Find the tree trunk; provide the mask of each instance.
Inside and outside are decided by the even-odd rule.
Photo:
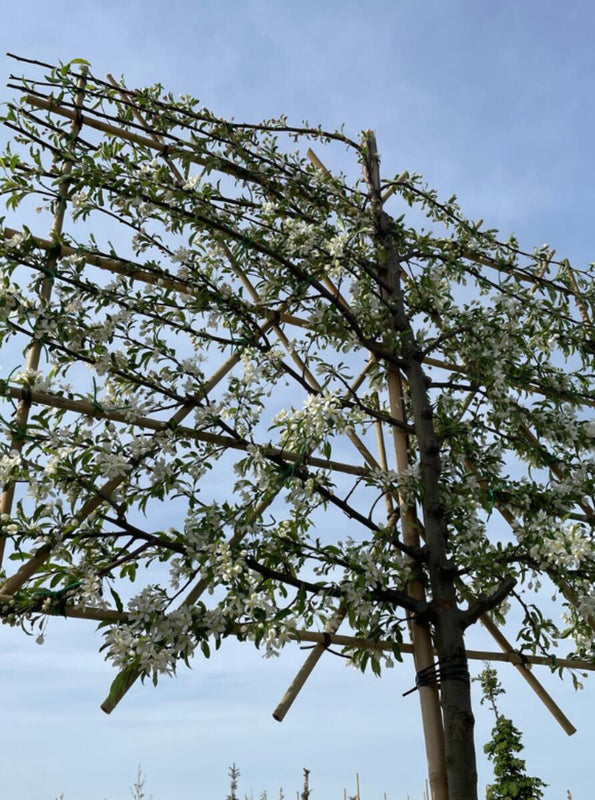
[[[432,622],[435,633],[435,642],[441,667],[441,702],[444,725],[448,794],[449,800],[477,800],[477,775],[474,742],[474,718],[471,705],[470,686],[465,648],[463,615],[457,604],[454,570],[446,555],[447,529],[444,508],[440,500],[439,486],[440,468],[440,444],[434,429],[433,413],[428,392],[428,382],[421,366],[423,355],[414,335],[405,307],[401,285],[398,256],[395,249],[392,221],[382,207],[376,143],[373,133],[369,133],[366,140],[368,149],[365,171],[370,190],[380,259],[379,275],[388,287],[387,292],[392,302],[392,329],[401,334],[402,350],[399,355],[409,386],[410,400],[420,462],[420,476],[423,489],[422,508],[428,555],[429,582],[432,595]]]

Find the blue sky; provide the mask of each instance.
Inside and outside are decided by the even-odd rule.
[[[563,5],[550,0],[514,2],[368,0],[363,2],[260,0],[177,0],[23,1],[4,11],[0,50],[49,61],[88,58],[96,74],[124,75],[130,87],[159,81],[169,90],[193,94],[218,113],[249,121],[286,113],[295,123],[305,119],[329,129],[343,122],[354,137],[364,128],[375,128],[386,174],[417,170],[446,197],[456,192],[466,213],[508,233],[515,232],[526,249],[548,242],[577,267],[584,267],[594,256],[595,169],[593,155],[595,48],[595,7],[584,0]],[[227,791],[226,769],[234,760],[241,769],[240,791],[274,794],[282,784],[289,798],[300,787],[302,766],[312,769],[313,798],[342,798],[343,786],[352,792],[354,772],[360,772],[363,800],[421,798],[426,769],[416,695],[401,697],[414,681],[410,660],[376,680],[345,668],[342,660],[326,655],[282,726],[270,717],[304,655],[292,647],[279,659],[263,661],[255,651],[229,643],[216,658],[158,686],[136,687],[110,718],[98,709],[113,674],[97,652],[99,638],[88,623],[51,621],[43,648],[16,631],[1,628],[0,701],[5,733],[0,760],[0,792],[11,800],[52,800],[64,791],[65,800],[119,800],[127,797],[140,762],[155,800],[223,799]],[[592,798],[592,684],[579,694],[546,673],[538,673],[580,731],[569,739],[509,666],[499,672],[508,692],[501,706],[523,730],[529,771],[548,782],[547,798],[564,798],[568,787],[576,800]],[[477,750],[488,737],[492,721],[488,712],[477,707]],[[2,57],[3,76],[22,67]],[[482,786],[489,778],[489,768],[480,756]],[[492,647],[480,633],[476,644]]]

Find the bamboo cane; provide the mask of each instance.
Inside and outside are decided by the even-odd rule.
[[[71,159],[65,159],[61,169],[61,181],[58,188],[58,200],[50,233],[50,241],[54,246],[59,240],[62,232],[73,163]],[[75,108],[66,149],[70,155],[74,152],[75,144],[81,129],[80,109],[83,103],[88,70],[82,66],[77,83],[77,88],[74,99]],[[46,265],[47,273],[40,290],[40,299],[46,303],[50,300],[53,284],[53,273],[57,260],[55,255],[50,255]],[[14,500],[15,486],[14,482],[10,482],[3,490],[0,496],[0,514],[10,514]],[[34,371],[38,369],[42,347],[42,341],[34,341],[29,347],[25,369]],[[14,423],[17,430],[25,431],[29,415],[29,404],[23,397],[16,410]],[[21,453],[24,441],[23,436],[12,435],[10,449]],[[0,568],[3,560],[6,540],[0,533]]]
[[[141,269],[138,265],[124,259],[120,260],[73,248],[65,244],[60,244],[57,258],[72,256],[83,258],[87,264],[112,273],[122,275],[146,283],[154,285],[160,282],[163,287],[184,294],[188,294],[193,290],[186,283],[174,280],[158,273],[152,273]],[[310,321],[282,311],[277,311],[263,308],[258,310],[262,315],[270,320],[278,319],[282,322],[309,330],[313,327]],[[468,371],[464,366],[428,356],[424,360],[425,364],[450,372],[468,375]],[[511,385],[542,396],[555,399],[554,395],[541,387],[533,384],[527,386],[511,381]],[[50,241],[38,236],[29,234],[31,241],[40,248],[49,250],[54,247]],[[7,239],[23,232],[8,227],[0,228],[0,235]],[[591,407],[595,407],[595,400],[588,397],[583,397],[580,404]],[[473,379],[478,380],[474,375]]]
[[[131,672],[125,684],[118,679],[128,671],[124,667],[118,674],[111,687],[108,695],[101,705],[101,709],[108,714],[112,712],[125,695],[136,682],[141,674],[141,669],[136,669]],[[209,581],[201,576],[182,602],[181,606],[192,607],[200,597],[209,586]],[[274,491],[270,491],[253,509],[250,516],[251,521],[258,519],[273,501],[281,488],[280,484]],[[245,534],[237,530],[228,541],[228,545],[232,547],[238,544]]]
[[[72,256],[82,259],[90,266],[115,274],[121,275],[151,285],[158,285],[185,295],[191,294],[193,288],[183,281],[171,279],[166,273],[150,272],[131,261],[106,256],[86,250],[76,249],[65,244],[59,244],[53,245],[51,241],[38,236],[27,233],[30,241],[37,247],[56,253],[56,259]],[[282,311],[262,307],[254,310],[259,314],[271,320],[276,320],[299,327],[312,327],[308,321]],[[0,228],[0,238],[9,239],[16,235],[26,233],[8,227]],[[57,270],[55,275],[59,277]]]
[[[526,664],[522,661],[513,663],[518,671],[531,687],[563,729],[569,736],[575,733],[576,729],[570,721],[539,682],[527,668]],[[483,625],[489,632],[505,653],[510,654],[513,650],[512,645],[497,627],[488,615],[481,615],[480,620]],[[557,658],[551,661],[551,666],[559,664]],[[541,663],[536,661],[532,661],[529,663]]]
[[[35,572],[45,561],[51,552],[51,546],[45,545],[38,549],[28,561],[20,567],[16,573],[7,579],[0,589],[2,593],[14,594]],[[112,494],[126,479],[127,475],[124,473],[109,480],[90,498],[83,505],[75,514],[79,524],[98,508],[103,503],[110,498]],[[233,355],[212,375],[203,388],[201,396],[207,395],[239,361],[240,355]],[[195,403],[185,403],[168,419],[168,425],[175,427],[195,408]]]
[[[115,125],[101,121],[87,114],[79,115],[80,121],[86,126],[142,146],[155,150],[165,156],[180,157],[202,166],[207,166],[215,160],[220,171],[238,177],[241,170],[230,163],[211,155],[207,158],[201,158],[192,151],[190,143],[171,145],[165,144],[154,138],[139,135]],[[499,271],[505,271],[516,275],[519,279],[532,284],[536,282],[535,277],[513,267],[506,268],[490,259],[469,249],[464,249],[461,255],[468,260]],[[40,97],[28,94],[25,98],[27,102],[35,107],[50,111],[69,119],[77,119],[76,113],[70,109],[61,105],[56,99],[50,96]],[[573,291],[566,287],[552,282],[547,282],[563,294],[573,295]],[[315,154],[309,151],[308,155],[315,164]]]
[[[273,324],[273,329],[276,335],[290,355],[292,359],[312,388],[318,393],[322,393],[322,387],[307,366],[291,347],[288,339],[282,329],[277,325]],[[366,446],[359,436],[352,431],[348,431],[346,435],[367,463],[373,468],[379,468],[377,460]],[[229,259],[236,273],[255,302],[260,302],[260,297],[252,284],[233,256],[229,248],[224,245],[226,251]],[[336,291],[331,282],[328,288],[332,291]]]
[[[470,649],[466,651],[470,660],[510,663],[516,667],[529,665],[546,666],[551,670],[561,668],[585,671],[595,671],[595,663],[577,659],[537,656],[506,649],[501,652]],[[324,649],[328,644],[360,650],[367,650],[373,652],[394,652],[394,643],[389,641],[375,640],[354,636],[324,633],[297,629],[290,634],[296,642],[308,642],[322,645]],[[116,624],[125,624],[129,622],[128,612],[85,606],[79,606],[67,603],[60,611],[59,616],[76,619],[85,619]],[[8,613],[14,613],[15,595],[0,593],[0,617]],[[399,643],[400,652],[407,655],[413,655],[413,646],[408,642]],[[34,613],[56,616],[56,612],[38,610]],[[230,635],[243,635],[239,628]]]
[[[288,711],[318,662],[327,648],[324,641],[316,643],[314,647],[295,676],[283,697],[273,712],[272,716],[277,722],[282,722]],[[337,630],[344,618],[344,614],[339,614],[336,618],[325,625],[325,633],[329,634],[336,633]]]
[[[116,692],[115,686],[116,680],[112,685],[112,689],[107,697],[101,705],[102,710],[106,713],[111,713],[130,688],[132,687],[140,675],[140,670],[130,680],[126,685],[120,685]],[[208,581],[201,577],[187,595],[182,604],[188,606],[194,605],[208,587]],[[252,515],[253,519],[257,519],[271,503],[279,490],[279,488],[270,498],[266,497],[255,507]],[[231,548],[240,542],[244,535],[243,533],[237,532],[229,539],[228,543]],[[287,710],[299,692],[300,686],[295,692],[294,698],[287,704]],[[303,681],[307,678],[306,674]]]
[[[37,390],[26,390],[27,396],[32,403],[71,411],[92,418],[105,419],[157,432],[171,430],[171,423],[132,413],[125,411],[106,409],[88,401],[76,400]],[[339,461],[311,456],[301,456],[285,449],[266,445],[258,445],[265,457],[281,457],[285,460],[292,463],[299,459],[308,465],[356,476],[364,476],[368,469]],[[199,441],[241,451],[247,451],[251,444],[246,442],[240,442],[232,437],[197,430],[180,424],[176,429],[176,434],[181,438],[193,439]],[[22,397],[24,390],[20,387],[5,386],[0,389],[0,393],[18,399]]]
[[[448,800],[444,735],[443,723],[438,689],[435,685],[419,687],[419,693],[427,759],[433,800]],[[410,626],[416,672],[431,667],[435,664],[429,625],[414,621]],[[413,548],[419,547],[419,528],[415,511],[403,494],[399,491],[399,502],[402,533],[404,543]],[[388,364],[388,391],[391,414],[395,419],[405,422],[404,394],[400,375],[393,364]],[[392,432],[397,470],[400,475],[409,469],[406,433],[393,425]],[[376,141],[373,133],[369,131],[367,141],[372,154],[369,165],[369,179],[373,190],[380,198],[381,190],[378,162],[374,156],[376,152]],[[408,587],[409,594],[419,600],[425,600],[425,591],[422,583],[418,580],[411,580]]]
[[[273,718],[280,722],[282,721],[327,647],[320,642],[314,648],[294,678],[284,695],[282,699],[273,712]],[[375,422],[378,450],[378,459],[381,469],[388,470],[382,426],[378,420]],[[325,633],[336,633],[345,616],[341,613],[337,618],[325,626]],[[390,494],[386,492],[385,497],[388,518],[391,518],[394,512],[393,502]]]

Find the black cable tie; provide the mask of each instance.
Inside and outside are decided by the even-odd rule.
[[[449,656],[432,664],[416,673],[416,686],[401,695],[404,697],[412,693],[422,687],[435,685],[439,687],[442,683],[448,680],[458,680],[466,683],[470,683],[470,678],[466,659],[458,656]]]
[[[521,660],[521,664],[525,667],[529,666],[529,662],[527,658],[522,651],[514,651],[516,655],[518,655]]]

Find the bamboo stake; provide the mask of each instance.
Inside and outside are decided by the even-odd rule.
[[[595,662],[589,662],[577,659],[558,658],[523,654],[517,651],[505,649],[501,652],[470,649],[466,651],[469,660],[509,663],[516,667],[521,667],[526,665],[545,666],[551,670],[559,668],[575,669],[582,671],[595,671]],[[331,645],[375,652],[394,652],[394,643],[389,641],[375,640],[345,635],[323,633],[298,629],[292,632],[292,638],[297,642],[308,642],[325,646],[328,641]],[[85,619],[116,624],[127,624],[130,616],[124,611],[66,604],[59,615],[66,618]],[[16,599],[14,594],[0,593],[0,617],[12,611]],[[400,652],[407,655],[413,655],[413,646],[408,642],[399,643]],[[40,610],[34,612],[51,616],[57,616],[57,614]],[[238,631],[232,631],[230,635],[242,635],[238,627]]]
[[[529,683],[566,732],[570,735],[576,730],[553,700],[533,675],[521,664],[518,668]],[[502,648],[506,640],[499,630],[491,620],[487,617],[487,621],[481,619]],[[551,252],[548,259],[544,260],[539,270],[538,277],[541,277],[547,268],[552,256]],[[474,393],[472,392],[468,394],[460,413],[464,413],[472,398]],[[325,168],[313,153],[309,153],[310,160],[320,168]],[[504,649],[510,651],[514,650],[509,643]],[[535,283],[530,290],[533,294],[537,287]],[[437,362],[435,366],[443,366],[444,362]],[[525,435],[529,434],[531,436],[530,432],[526,431]],[[381,447],[380,440],[379,441],[379,447]],[[383,436],[380,430],[380,436]]]
[[[77,116],[85,126],[116,137],[137,145],[157,151],[162,157],[181,158],[192,163],[205,167],[215,167],[218,171],[242,180],[250,177],[253,181],[262,183],[263,179],[258,180],[257,176],[246,169],[238,166],[215,153],[210,152],[204,157],[198,155],[190,142],[184,142],[170,145],[152,136],[144,136],[125,129],[119,126],[104,122],[88,114],[81,114]],[[60,104],[58,100],[51,96],[37,96],[29,94],[24,98],[26,102],[35,107],[49,111],[69,119],[74,119],[77,115],[72,110]],[[271,188],[272,183],[265,183],[266,187]]]
[[[172,279],[165,273],[151,272],[144,270],[138,265],[128,260],[112,258],[85,250],[76,249],[65,244],[53,244],[49,240],[27,233],[29,239],[39,248],[56,252],[56,259],[72,256],[83,259],[88,265],[111,273],[125,276],[134,280],[152,285],[158,284],[164,288],[172,290],[184,295],[192,294],[193,288],[184,282]],[[270,320],[278,319],[283,322],[298,327],[311,327],[308,321],[282,311],[263,308],[254,309],[260,314]],[[25,232],[6,227],[0,229],[0,236],[7,239]]]
[[[136,682],[140,676],[141,670],[137,669],[128,678],[126,684],[122,684],[117,679],[127,671],[125,667],[118,674],[111,687],[108,695],[101,705],[101,709],[107,714],[111,713],[129,690]],[[209,582],[206,578],[201,576],[183,600],[181,606],[189,607],[195,604],[200,597],[209,586]],[[260,501],[253,510],[251,516],[251,521],[257,520],[273,501],[280,490],[281,485],[275,491],[271,492]],[[246,533],[237,530],[228,541],[228,545],[232,547],[239,543]]]
[[[324,643],[318,643],[307,658],[289,686],[280,702],[273,712],[273,718],[280,722],[282,721],[327,647]],[[378,460],[383,471],[388,469],[381,423],[377,420],[375,424],[378,447]],[[325,633],[336,633],[344,618],[344,613],[341,613],[336,619],[328,623],[325,627]],[[390,519],[394,511],[391,494],[385,493],[385,500],[387,507],[387,514]]]
[[[158,151],[163,155],[178,156],[183,156],[191,162],[204,166],[208,165],[209,159],[200,157],[194,154],[189,143],[184,147],[177,145],[167,145],[154,139],[125,129],[119,126],[104,122],[88,114],[81,114],[80,118],[84,126],[150,149]],[[69,119],[77,119],[76,113],[67,107],[61,105],[60,101],[51,96],[38,96],[27,94],[24,99],[28,104],[41,109],[46,110]],[[211,160],[215,158],[211,155]]]
[[[290,346],[290,342],[281,328],[277,325],[273,324],[273,330],[305,378],[313,389],[318,393],[322,393],[322,387],[311,372],[306,365]],[[224,245],[226,252],[234,270],[253,299],[256,303],[260,302],[261,298],[245,273],[237,263],[228,247]],[[359,436],[352,431],[348,431],[346,435],[367,463],[373,468],[379,468],[378,462]],[[336,291],[334,286],[330,284],[329,288]]]
[[[436,685],[419,687],[419,694],[429,774],[432,787],[432,800],[448,800],[444,735],[443,724],[440,701]],[[410,626],[416,672],[431,667],[434,663],[433,651],[429,625],[414,621]],[[399,503],[402,533],[404,543],[413,548],[419,547],[419,527],[415,511],[403,494],[399,491]],[[400,375],[393,365],[388,365],[388,391],[391,414],[394,418],[404,423],[405,419],[404,393]],[[397,470],[400,475],[409,469],[409,461],[407,449],[407,437],[403,430],[393,426],[392,431]],[[419,600],[425,600],[425,590],[420,580],[411,580],[408,587],[409,594]],[[371,168],[370,180],[374,190],[380,197],[380,179],[377,162],[374,158]],[[368,136],[375,150],[375,137],[371,132]]]
[[[61,167],[61,179],[58,189],[58,199],[49,236],[53,246],[59,241],[62,232],[73,162],[66,158]],[[83,65],[78,79],[74,102],[75,107],[66,148],[69,154],[74,154],[76,140],[81,129],[80,109],[83,103],[88,70]],[[43,303],[49,303],[53,285],[53,273],[57,260],[55,255],[50,255],[46,265],[47,273],[40,290],[40,298]],[[0,514],[10,514],[14,500],[15,488],[14,482],[10,482],[3,490],[0,496]],[[17,430],[24,431],[28,421],[30,404],[22,397],[15,414],[14,423]],[[42,341],[33,341],[28,350],[26,369],[34,371],[38,369],[42,348]],[[23,450],[24,436],[15,434],[11,438],[10,449],[19,453]],[[6,541],[5,537],[0,534],[0,568],[2,564]]]
[[[527,668],[526,664],[522,662],[513,662],[518,671],[531,687],[563,729],[569,736],[575,733],[576,729],[570,721],[539,682]],[[505,653],[509,654],[513,649],[512,645],[496,626],[488,615],[481,615],[480,620],[483,625],[489,632]],[[553,659],[550,665],[554,666],[558,664],[558,659]],[[530,663],[539,663],[533,661]]]
[[[125,260],[114,259],[87,251],[82,251],[61,243],[57,258],[76,256],[82,258],[91,266],[153,285],[159,282],[166,288],[184,294],[189,294],[193,289],[185,283],[177,281],[160,274],[145,271],[132,262]],[[258,310],[268,321],[279,319],[279,321],[305,329],[312,329],[312,322],[282,311],[263,308]],[[467,369],[463,366],[428,356],[424,360],[425,364],[447,371],[465,375],[469,374]],[[533,385],[524,386],[512,380],[511,385],[528,392],[551,398],[556,399],[551,393],[539,386]],[[48,251],[54,247],[50,241],[41,237],[29,234],[31,240],[37,246]],[[24,232],[8,227],[0,228],[0,235],[7,239]],[[584,396],[579,404],[595,408],[595,400]]]
[[[104,419],[159,432],[171,430],[171,423],[124,411],[105,409],[87,401],[71,399],[38,390],[31,390],[26,393],[32,404],[37,404],[67,410],[93,418]],[[366,468],[328,459],[311,456],[302,456],[284,449],[267,445],[258,446],[266,457],[281,457],[285,460],[292,463],[300,459],[304,464],[362,477],[367,473]],[[239,442],[231,437],[213,433],[198,431],[192,428],[181,425],[176,427],[176,433],[182,437],[241,451],[248,451],[250,443]],[[14,387],[6,386],[0,392],[13,398],[18,399],[22,397],[23,389]]]
[[[2,593],[14,594],[35,572],[45,561],[50,554],[52,549],[48,544],[38,549],[29,560],[12,576],[7,579],[0,589]],[[109,499],[114,491],[126,480],[128,474],[124,473],[109,480],[90,498],[86,501],[76,514],[79,524],[98,508],[104,502]],[[209,393],[239,361],[240,355],[233,355],[212,375],[205,385],[201,397]],[[195,408],[195,403],[186,403],[177,410],[168,421],[168,425],[175,427]]]
[[[80,114],[79,118],[84,125],[125,140],[157,151],[163,156],[182,157],[191,162],[206,167],[216,159],[217,163],[217,169],[227,174],[238,176],[241,170],[230,163],[211,155],[207,158],[201,158],[194,153],[189,142],[184,145],[167,145],[155,139],[137,134],[114,125],[99,120],[86,114]],[[511,274],[515,274],[520,280],[531,283],[536,283],[535,277],[515,268],[511,267],[504,269],[502,265],[471,250],[463,250],[461,256],[474,263],[489,267],[500,272],[505,271]],[[35,107],[50,111],[69,119],[77,119],[77,114],[69,108],[63,106],[54,98],[50,96],[42,97],[31,95],[26,95],[24,100]],[[550,283],[554,288],[564,294],[573,294],[566,286]],[[317,157],[312,152],[313,159]]]
[[[324,641],[316,643],[314,647],[306,659],[285,693],[283,697],[273,712],[272,716],[277,722],[282,722],[294,701],[312,672],[316,665],[327,648]],[[344,618],[344,614],[339,614],[336,618],[325,625],[325,633],[330,634],[336,632]]]

